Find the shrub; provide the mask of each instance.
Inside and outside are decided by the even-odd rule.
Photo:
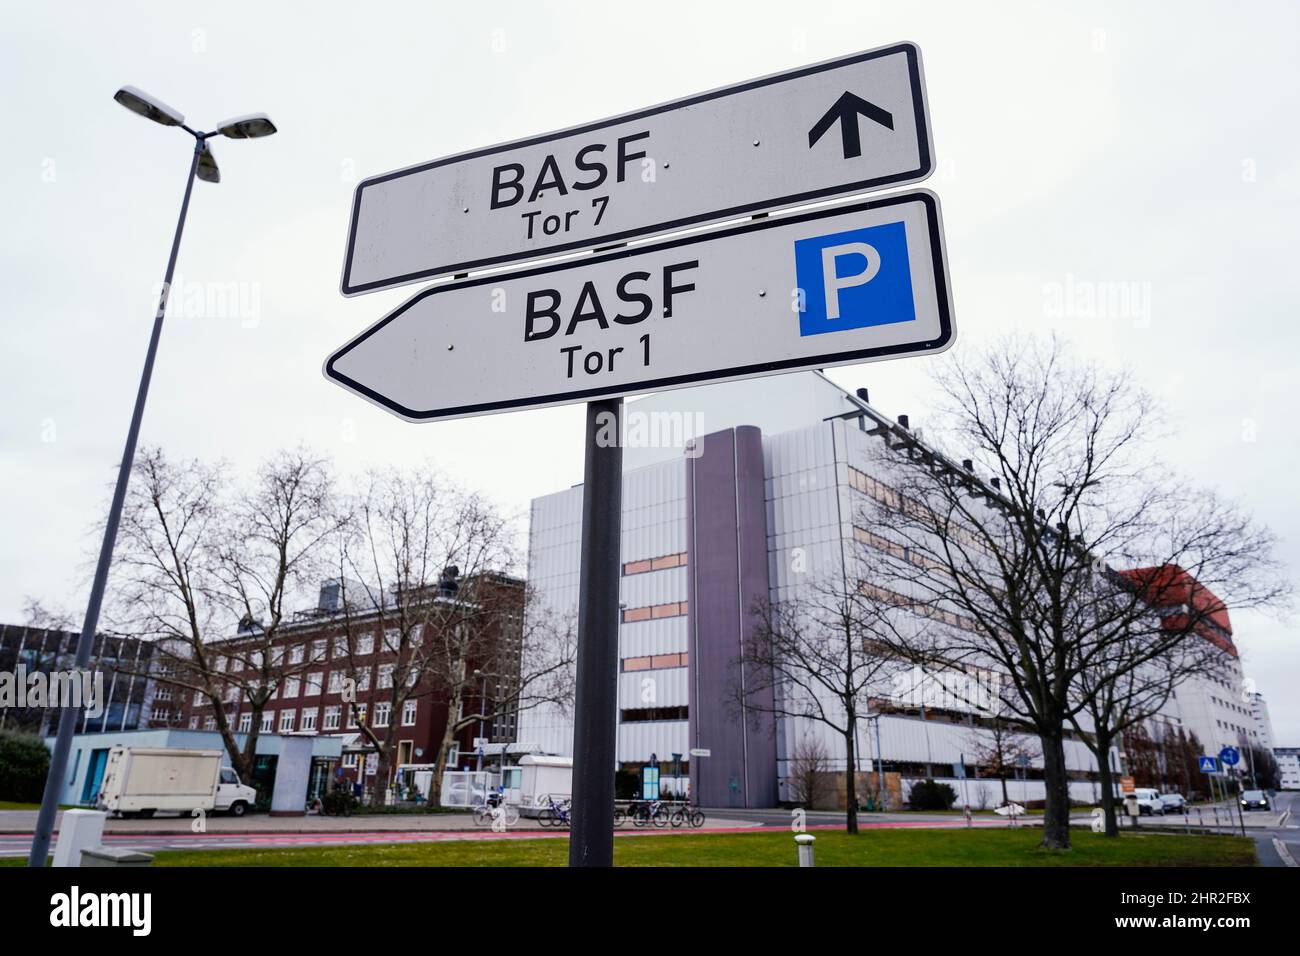
[[[925,780],[913,784],[908,799],[909,807],[914,810],[949,810],[953,805],[957,797],[956,791],[949,785],[931,780]]]
[[[50,762],[50,753],[42,739],[38,736],[8,731],[0,731],[0,799],[22,802],[39,802],[42,797]]]

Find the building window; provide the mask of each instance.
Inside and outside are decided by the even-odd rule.
[[[623,575],[630,575],[650,572],[656,570],[685,566],[687,562],[687,556],[685,552],[681,552],[648,559],[625,563],[623,567]]]
[[[172,690],[171,685],[161,684],[157,686],[154,699],[157,701],[170,701],[172,698]]]
[[[408,700],[403,704],[402,723],[402,727],[410,727],[416,724],[418,706],[418,702],[414,700]]]
[[[189,723],[188,725],[189,729],[194,730],[198,729],[198,724],[199,718],[196,716],[191,716],[189,719]]]
[[[675,668],[688,666],[688,654],[680,653],[626,658],[622,660],[622,668],[624,672]]]
[[[329,693],[334,694],[341,692],[343,686],[342,682],[345,675],[342,671],[338,670],[330,671],[329,680]]]
[[[683,706],[679,707],[668,707],[644,708],[621,710],[620,719],[622,723],[630,723],[677,720],[688,720],[688,707]]]
[[[296,711],[290,710],[280,712],[279,731],[283,733],[294,731],[295,715]]]
[[[252,712],[248,711],[240,714],[238,722],[238,732],[243,733],[250,733],[252,724]]]
[[[325,659],[326,640],[322,639],[317,639],[311,643],[312,653],[312,662],[323,662]]]
[[[350,726],[356,727],[366,722],[368,710],[368,705],[363,703],[353,705],[350,709]]]
[[[296,698],[299,694],[301,682],[300,678],[296,677],[289,677],[284,681],[282,697],[287,698]]]
[[[628,623],[686,615],[688,611],[688,602],[682,601],[643,607],[624,609],[622,613],[622,622]]]
[[[303,663],[304,657],[304,645],[294,645],[290,651],[290,665]]]
[[[216,725],[215,718],[214,716],[207,716],[204,721],[204,729],[208,731],[214,730]]]
[[[374,636],[370,634],[358,636],[356,653],[359,655],[367,655],[373,653],[374,647]]]
[[[369,691],[371,684],[371,674],[372,672],[370,667],[366,667],[358,671],[357,676],[357,691]]]
[[[401,644],[401,636],[399,628],[389,628],[384,631],[383,640],[384,649],[391,651],[399,651]]]
[[[170,714],[168,709],[158,709],[153,711],[152,716],[152,720],[156,722],[165,723],[169,722]]]
[[[328,706],[324,708],[323,721],[323,729],[328,731],[339,729],[340,723],[340,714],[341,708],[338,706]]]
[[[314,731],[317,727],[318,708],[312,708],[310,709],[304,709],[301,714],[300,730],[305,731]]]
[[[393,679],[394,665],[390,663],[380,665],[378,673],[378,689],[384,689],[391,688],[393,684]]]
[[[322,690],[323,673],[319,672],[314,672],[306,675],[304,696],[308,697],[320,695]]]
[[[259,729],[261,733],[272,733],[274,726],[274,711],[264,711],[261,717],[260,725]]]
[[[343,657],[348,654],[348,644],[346,636],[336,636],[333,641],[333,656],[335,659]]]
[[[391,704],[387,702],[380,702],[375,705],[374,714],[374,726],[379,727],[388,727],[391,710]]]
[[[193,705],[200,706],[204,704],[204,693],[201,691],[195,691],[193,697]]]

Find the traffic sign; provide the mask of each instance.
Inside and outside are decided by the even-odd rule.
[[[1235,766],[1240,761],[1240,753],[1236,748],[1229,746],[1225,746],[1219,753],[1219,758],[1222,763],[1229,767]]]
[[[688,754],[692,757],[706,758],[711,756],[711,750],[704,748],[691,748]]]
[[[1217,773],[1219,769],[1218,759],[1213,756],[1207,755],[1200,755],[1198,759],[1200,771],[1204,773]]]
[[[941,351],[953,341],[952,309],[937,197],[924,190],[815,212],[766,218],[742,225],[516,273],[435,286],[418,294],[333,354],[325,363],[326,376],[411,422],[453,418]]]
[[[919,48],[910,43],[900,43],[761,78],[568,129],[453,155],[366,179],[355,190],[341,285],[343,295],[354,295],[418,281],[628,240],[770,209],[922,180],[933,172],[933,153]]]

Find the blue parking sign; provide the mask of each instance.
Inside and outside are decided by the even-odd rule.
[[[800,336],[807,336],[868,327],[914,321],[916,316],[905,224],[900,221],[795,241],[796,278],[801,291]]]

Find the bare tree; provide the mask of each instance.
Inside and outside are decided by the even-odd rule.
[[[982,732],[971,732],[968,744],[971,748],[971,755],[975,765],[997,776],[1000,782],[1002,800],[1000,805],[1004,806],[1010,803],[1006,778],[1040,753],[1031,734],[1009,722],[1004,716],[995,715],[986,719],[982,725]]]
[[[318,575],[324,547],[340,524],[329,465],[303,451],[279,453],[263,464],[248,487],[231,487],[226,468],[193,461],[174,465],[158,448],[140,452],[121,524],[115,561],[113,619],[122,629],[157,640],[156,675],[173,687],[207,701],[234,768],[247,780],[252,774],[262,711],[287,678],[300,674],[314,662],[289,663],[277,643],[286,619],[286,599]],[[235,706],[251,712],[251,725],[241,745],[229,718]]]
[[[874,572],[862,585],[894,602],[903,613],[882,618],[890,627],[880,640],[890,652],[925,666],[993,668],[1006,678],[1001,692],[1009,717],[1030,724],[1041,740],[1046,796],[1042,845],[1048,848],[1069,848],[1069,792],[1064,742],[1088,695],[1079,693],[1080,674],[1101,668],[1102,683],[1120,678],[1139,664],[1115,659],[1138,626],[1150,631],[1151,597],[1144,586],[1123,586],[1115,570],[1176,567],[1233,602],[1256,606],[1278,592],[1274,585],[1255,586],[1271,565],[1272,537],[1211,496],[1193,495],[1161,468],[1152,445],[1152,402],[1124,375],[1071,361],[1060,344],[1005,341],[975,359],[952,359],[936,379],[946,402],[939,418],[941,440],[972,455],[960,464],[902,423],[876,422],[881,468],[889,480],[862,480],[864,541]],[[1188,635],[1185,629],[1160,641],[1167,651]]]
[[[780,717],[817,721],[843,737],[845,757],[846,828],[848,833],[858,833],[858,804],[856,786],[856,742],[858,721],[866,711],[872,691],[879,695],[897,661],[890,655],[878,653],[876,624],[884,608],[868,593],[832,580],[809,583],[800,595],[778,602],[761,602],[756,609],[757,622],[742,644],[745,684],[734,683],[731,689],[733,704],[741,713],[770,712]]]
[[[830,789],[828,780],[831,770],[831,763],[827,749],[820,739],[805,734],[789,758],[788,783],[791,800],[809,809],[816,809]]]
[[[441,483],[426,470],[408,473],[390,471],[371,474],[356,499],[353,522],[343,539],[338,561],[343,594],[341,628],[347,644],[348,678],[363,687],[370,671],[357,648],[377,642],[395,658],[378,675],[378,690],[384,691],[390,715],[400,714],[407,701],[424,697],[446,706],[447,718],[435,757],[430,803],[440,801],[440,784],[453,743],[465,728],[479,724],[488,727],[498,719],[545,702],[564,704],[572,697],[570,674],[576,646],[567,623],[534,611],[529,588],[507,573],[514,563],[510,522],[480,498]],[[355,695],[351,695],[351,711],[361,733],[378,754],[377,779],[387,782],[394,767],[397,720],[378,728],[371,713],[363,720]],[[381,787],[371,797],[382,800]]]

